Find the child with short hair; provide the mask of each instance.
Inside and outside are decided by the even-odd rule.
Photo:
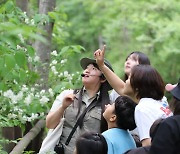
[[[103,116],[106,120],[108,125],[108,130],[102,133],[102,134],[105,138],[108,145],[108,154],[121,154],[131,149],[136,148],[136,145],[134,140],[128,130],[132,130],[136,128],[135,120],[134,118],[134,114],[136,103],[128,97],[126,96],[119,96],[115,101],[115,103],[106,105],[105,108],[106,108],[103,114]]]

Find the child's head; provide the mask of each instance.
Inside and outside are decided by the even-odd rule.
[[[115,101],[115,103],[107,105],[106,108],[105,112],[103,114],[104,117],[108,123],[115,123],[119,129],[120,128],[126,130],[132,130],[136,128],[136,126],[134,116],[135,106],[136,106],[135,102],[128,97],[126,96],[119,96]]]
[[[101,134],[97,133],[89,132],[87,132],[83,134],[76,140],[76,148],[74,152],[74,154],[107,154],[108,149],[106,140],[105,139]]]

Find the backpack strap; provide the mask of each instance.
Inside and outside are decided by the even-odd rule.
[[[85,109],[76,122],[76,123],[73,128],[68,137],[65,143],[65,145],[68,145],[72,137],[75,132],[77,127],[78,127],[80,123],[82,123],[85,116],[87,112],[91,110],[92,108],[96,106],[97,99],[94,99],[92,103]]]

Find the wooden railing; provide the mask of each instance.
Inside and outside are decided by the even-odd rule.
[[[27,151],[35,151],[33,152],[38,153],[39,150],[42,142],[42,139],[45,126],[45,120],[39,120],[33,127],[31,126],[28,128],[26,128],[26,132],[27,132],[21,139],[20,136],[14,135],[16,133],[20,134],[20,133],[16,131],[20,131],[16,127],[10,130],[9,139],[8,137],[8,129],[2,133],[7,134],[5,137],[4,135],[4,137],[11,140],[13,138],[11,138],[13,135],[14,139],[16,139],[20,138],[20,141],[15,145],[11,143],[12,144],[5,145],[5,149],[8,153],[13,154],[22,154],[24,150]]]

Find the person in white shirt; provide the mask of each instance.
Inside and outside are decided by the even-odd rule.
[[[165,85],[162,78],[156,69],[155,69],[149,65],[137,65],[132,68],[128,80],[125,82],[122,80],[113,72],[105,66],[103,60],[104,62],[105,46],[102,51],[99,49],[95,51],[94,56],[99,67],[112,87],[116,90],[117,93],[121,95],[127,95],[133,99],[138,105],[136,106],[135,113],[135,119],[139,135],[142,145],[143,146],[147,146],[151,144],[151,139],[149,135],[149,130],[154,121],[158,119],[163,117],[164,118],[172,115],[172,113],[169,108],[167,102],[162,99],[164,95]]]

